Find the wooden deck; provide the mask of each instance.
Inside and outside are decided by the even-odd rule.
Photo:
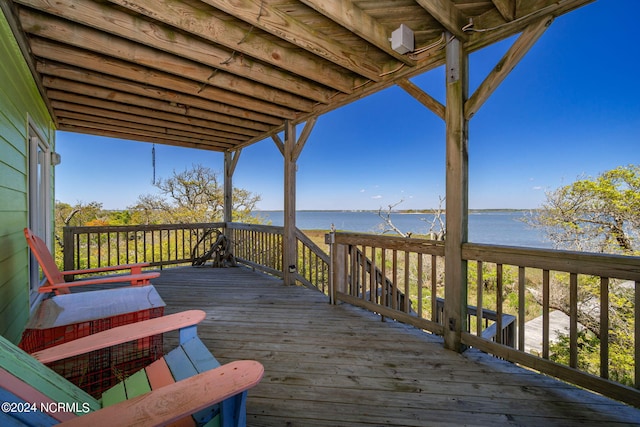
[[[635,409],[471,350],[462,355],[445,350],[440,339],[393,321],[382,322],[375,314],[344,304],[332,307],[321,293],[302,287],[283,285],[281,280],[242,268],[220,269],[184,267],[164,270],[154,284],[167,305],[166,313],[195,308],[206,310],[207,318],[198,330],[202,340],[223,364],[237,359],[256,359],[265,365],[265,377],[259,385],[250,391],[247,407],[248,426],[420,426],[445,425],[562,425],[640,425],[640,409]],[[171,345],[174,337],[167,337],[167,344]]]

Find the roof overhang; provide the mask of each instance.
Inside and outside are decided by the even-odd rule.
[[[399,0],[395,1],[355,0],[328,1],[320,0],[134,0],[13,0],[2,4],[59,130],[219,151],[233,151],[283,131],[285,121],[300,123],[398,83],[410,92],[410,78],[440,66],[445,62],[444,46],[452,36],[460,40],[465,51],[470,53],[519,33],[543,19],[551,19],[585,5],[593,0],[534,0],[523,2],[512,0]],[[402,54],[393,50],[389,38],[402,23],[413,31],[415,50]]]

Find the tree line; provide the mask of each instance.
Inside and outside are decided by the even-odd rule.
[[[224,196],[223,186],[218,177],[218,173],[200,164],[194,164],[192,168],[179,172],[174,171],[170,177],[156,181],[154,185],[159,191],[154,194],[144,194],[139,196],[135,203],[124,210],[104,210],[101,202],[96,201],[86,202],[78,202],[74,205],[56,200],[55,212],[56,236],[62,236],[61,228],[65,226],[89,226],[155,224],[195,223],[218,222],[223,220]],[[253,216],[252,212],[261,199],[260,195],[241,188],[234,188],[232,195],[233,221],[249,223],[258,223],[262,220]]]

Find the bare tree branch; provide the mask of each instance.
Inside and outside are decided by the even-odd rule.
[[[394,225],[391,219],[391,215],[393,208],[401,204],[404,200],[400,200],[400,201],[394,204],[390,204],[387,209],[385,213],[382,212],[382,207],[379,208],[378,212],[378,216],[384,221],[385,225],[384,230],[383,228],[382,234],[392,231],[398,234],[403,237],[410,237],[412,233],[404,233]]]

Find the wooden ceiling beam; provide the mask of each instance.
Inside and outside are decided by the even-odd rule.
[[[596,0],[566,0],[562,1],[554,0],[516,0],[516,19],[530,16],[535,19],[541,15],[552,14],[557,17],[556,13],[562,14],[588,3],[595,1]]]
[[[188,95],[210,100],[215,100],[222,105],[229,105],[225,109],[228,114],[242,117],[246,116],[247,110],[260,113],[267,112],[275,117],[292,118],[296,116],[296,110],[246,96],[232,93],[219,88],[167,73],[150,69],[146,67],[88,51],[81,50],[40,38],[33,38],[31,43],[32,51],[38,58],[45,59],[68,65],[123,78],[133,81],[145,86],[152,86],[169,88]],[[304,104],[302,98],[298,98],[295,107],[302,107],[306,110],[310,110],[312,106],[310,103]]]
[[[391,35],[388,30],[371,16],[358,7],[350,0],[344,0],[333,2],[329,2],[322,0],[302,0],[300,1],[318,12],[344,27],[406,65],[414,66],[415,62],[406,55],[398,53],[392,49],[389,39]]]
[[[439,117],[444,120],[445,118],[445,113],[446,109],[444,105],[428,94],[416,85],[407,79],[402,79],[397,81],[397,85],[399,86],[418,101],[433,112]]]
[[[270,3],[263,0],[246,0],[239,2],[224,0],[201,0],[204,2],[259,29],[263,30],[337,65],[374,81],[379,81],[384,70],[376,63],[363,54],[354,50],[349,46],[337,42],[329,37],[298,21],[286,13],[275,8]]]
[[[416,2],[438,21],[447,31],[463,42],[467,40],[469,36],[461,29],[469,23],[467,17],[460,11],[456,8],[454,3],[450,0],[416,0]]]
[[[26,31],[45,38],[82,49],[89,48],[96,49],[94,53],[107,55],[137,64],[142,67],[148,67],[201,82],[200,87],[209,86],[225,90],[217,94],[216,100],[233,105],[241,104],[253,98],[275,104],[274,115],[280,110],[279,114],[289,115],[281,111],[279,106],[289,106],[307,109],[311,101],[300,96],[279,90],[241,78],[236,77],[226,72],[217,70],[199,63],[94,30],[51,17],[47,17],[44,23],[42,17],[33,12],[22,10],[20,14],[21,20]],[[264,105],[263,112],[268,110]]]
[[[406,55],[415,65],[389,51],[387,32],[403,22],[414,26],[421,47],[446,30],[463,43],[462,48],[468,54],[519,33],[542,18],[567,13],[594,0],[445,0],[377,1],[348,0],[337,2],[314,0],[113,0],[12,0],[9,7],[15,18],[11,29],[19,33],[24,53],[34,66],[34,74],[54,114],[63,114],[66,119],[93,123],[72,123],[76,131],[117,135],[114,130],[87,128],[105,120],[135,128],[139,122],[141,135],[127,134],[131,139],[152,140],[144,131],[168,134],[190,132],[194,140],[167,144],[196,146],[206,129],[213,129],[211,137],[225,139],[224,131],[233,134],[233,151],[284,131],[286,122],[294,126],[396,84],[441,116],[446,108],[408,80],[444,63],[444,52],[436,46],[417,55]],[[465,105],[467,117],[473,114],[506,73],[495,69]],[[341,79],[325,77],[322,66],[341,75]],[[516,64],[505,58],[497,68],[507,69]],[[40,75],[36,62],[50,74]],[[297,59],[310,61],[305,68]],[[473,17],[473,27],[468,27],[469,17]],[[164,128],[158,120],[168,121]],[[190,125],[203,128],[187,130]]]
[[[192,136],[186,136],[173,132],[167,132],[166,128],[152,126],[132,123],[127,121],[120,121],[74,113],[68,113],[60,116],[60,123],[69,126],[98,129],[107,131],[127,133],[133,135],[155,138],[171,139],[178,142],[194,144],[205,144],[223,150],[231,148],[237,141],[220,138],[200,138]]]
[[[142,117],[152,117],[167,122],[167,126],[183,126],[187,129],[192,129],[196,132],[204,131],[204,133],[213,132],[223,132],[231,134],[238,135],[238,139],[242,140],[259,135],[260,131],[194,117],[162,111],[154,109],[119,103],[104,99],[99,99],[83,95],[61,91],[53,89],[49,89],[46,94],[54,106],[58,105],[59,107],[53,107],[75,111],[83,111],[86,109],[94,107],[104,111],[107,115],[113,112],[121,112],[128,115]]]
[[[516,0],[492,0],[492,2],[498,11],[506,21],[511,21],[515,19],[516,13]]]
[[[52,105],[56,108],[60,117],[64,117],[88,120],[89,117],[94,117],[97,121],[102,119],[111,121],[126,122],[133,123],[128,127],[136,127],[132,124],[138,124],[143,127],[151,127],[159,129],[164,129],[166,134],[174,134],[184,136],[195,136],[200,139],[213,141],[218,140],[225,141],[233,141],[237,142],[246,140],[246,136],[212,129],[186,125],[176,122],[164,120],[149,116],[140,116],[124,112],[111,110],[107,110],[88,105],[79,105],[66,102],[56,101],[52,101]]]
[[[216,145],[179,141],[159,136],[156,137],[125,132],[121,130],[107,130],[90,127],[84,127],[77,125],[61,124],[58,128],[58,130],[97,136],[102,136],[112,138],[161,144],[166,145],[183,147],[187,148],[198,149],[221,152],[225,150]]]
[[[49,82],[53,79],[76,82],[86,85],[91,85],[162,101],[170,104],[181,105],[187,109],[196,108],[225,116],[228,123],[240,123],[248,119],[252,123],[263,123],[273,125],[281,124],[281,119],[260,113],[239,110],[237,108],[193,96],[187,95],[156,87],[141,85],[135,82],[59,64],[47,62],[40,62],[36,65],[38,70]]]
[[[209,121],[230,124],[228,125],[243,127],[249,129],[260,129],[267,132],[270,128],[269,125],[245,119],[241,119],[224,115],[219,113],[204,110],[197,108],[190,108],[184,105],[146,97],[110,89],[62,79],[54,77],[44,76],[43,82],[48,91],[51,89],[78,94],[85,95],[93,98],[106,99],[121,103],[146,107],[151,109],[204,119]]]
[[[330,90],[301,77],[297,77],[283,71],[259,62],[249,60],[241,55],[234,56],[232,52],[195,37],[188,37],[172,28],[134,16],[116,8],[106,8],[102,3],[89,0],[57,0],[53,2],[45,0],[13,0],[19,3],[52,15],[37,20],[35,25],[23,25],[26,31],[37,34],[44,30],[39,26],[53,26],[54,22],[63,28],[53,28],[52,32],[59,33],[69,29],[70,24],[63,24],[59,21],[54,21],[54,16],[63,18],[88,27],[94,28],[125,39],[209,66],[212,74],[216,69],[293,94],[325,103],[334,93]],[[99,51],[107,46],[98,43],[94,48]],[[86,41],[69,38],[68,41],[77,41],[86,46]],[[229,87],[231,91],[238,86],[239,82],[234,82]]]
[[[354,85],[354,78],[348,74],[327,66],[326,62],[308,54],[302,55],[297,47],[293,49],[285,47],[282,43],[276,43],[256,33],[249,34],[249,30],[241,27],[228,20],[223,20],[201,9],[197,9],[186,3],[169,0],[138,0],[134,3],[128,0],[108,0],[111,2],[190,33],[207,40],[224,46],[236,52],[244,54],[264,62],[325,85],[344,92],[350,92]],[[251,43],[244,42],[250,35]]]
[[[546,17],[526,28],[493,69],[468,100],[466,101],[464,111],[465,118],[468,120],[479,110],[484,103],[499,86],[514,68],[543,34],[553,21],[553,17]]]
[[[46,92],[37,73],[35,61],[30,52],[29,42],[25,34],[22,30],[21,25],[17,17],[16,9],[11,1],[0,1],[0,11],[5,17],[20,51],[25,60],[27,66],[32,74],[34,82],[40,94],[41,95],[53,122],[57,125],[57,119],[55,115],[55,111],[50,104],[46,96]]]
[[[503,17],[495,8],[473,19],[473,28],[469,30],[470,37],[465,47],[469,52],[477,50],[494,43],[521,32],[527,27],[533,23],[546,16],[557,17],[594,1],[596,0],[566,0],[562,2],[555,0],[530,0],[525,1],[517,0],[516,9],[516,19],[507,23]]]

